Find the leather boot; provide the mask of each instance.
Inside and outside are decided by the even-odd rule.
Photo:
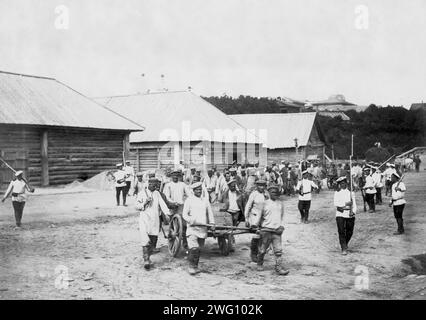
[[[188,271],[190,275],[196,275],[198,272],[199,274],[198,265],[200,255],[199,248],[192,248],[189,250],[188,257],[189,265],[189,269]]]
[[[277,256],[275,257],[276,261],[275,268],[275,272],[279,275],[284,275],[284,276],[289,274],[289,270],[284,269],[282,266],[283,262],[282,263],[282,258],[281,256]]]
[[[235,252],[235,238],[232,234],[229,239],[230,243],[229,241],[229,251],[231,252]]]
[[[258,238],[254,238],[251,240],[250,253],[251,259],[253,262],[257,262],[258,250],[259,243],[259,239]]]
[[[397,232],[394,233],[394,235],[396,235],[403,234],[404,232],[403,223],[403,219],[401,218],[396,218],[396,220],[398,227]]]
[[[150,237],[151,247],[151,254],[159,253],[160,251],[161,250],[156,247],[157,246],[158,236],[148,236]]]
[[[150,270],[152,263],[150,259],[150,247],[149,245],[147,246],[143,246],[143,251],[144,267],[146,270]]]
[[[265,254],[263,253],[258,253],[257,260],[257,271],[262,271],[265,269],[263,268],[264,258]]]

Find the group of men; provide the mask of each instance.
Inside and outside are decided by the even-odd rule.
[[[179,168],[164,175],[159,179],[154,172],[136,173],[136,179],[125,192],[136,196],[137,208],[140,212],[139,227],[142,241],[144,264],[144,268],[148,270],[152,267],[151,255],[155,252],[158,236],[162,228],[162,222],[167,223],[173,215],[178,214],[183,218],[183,245],[188,254],[189,268],[190,275],[198,273],[198,264],[200,256],[200,250],[207,236],[207,224],[214,225],[214,217],[211,205],[215,203],[222,203],[220,211],[228,212],[231,216],[233,227],[245,221],[246,226],[254,233],[250,247],[250,256],[252,261],[257,264],[259,270],[263,268],[264,256],[268,247],[272,246],[276,260],[275,271],[281,275],[286,275],[289,271],[284,269],[282,263],[282,251],[281,236],[284,229],[284,208],[280,197],[285,191],[282,181],[282,173],[291,168],[291,164],[283,162],[278,166],[274,163],[264,169],[260,168],[258,164],[246,167],[235,163],[221,172],[214,168],[208,169],[206,175],[201,176],[201,170],[194,167],[186,170]],[[307,166],[301,165],[295,172],[301,175],[301,179],[296,178],[293,189],[299,193],[299,209],[302,223],[308,223],[309,211],[313,191],[319,188],[312,180],[312,173]],[[230,249],[233,252],[235,239],[231,238]],[[117,181],[117,188],[125,187],[122,181]],[[127,178],[121,173],[115,176],[121,179]],[[118,164],[118,169],[124,171]]]
[[[282,276],[290,272],[282,267],[282,249],[281,238],[284,228],[284,207],[280,197],[285,191],[281,174],[290,166],[283,161],[278,167],[275,163],[261,170],[258,164],[245,167],[235,163],[221,172],[213,168],[207,170],[207,174],[202,177],[201,170],[194,167],[187,170],[179,168],[164,175],[159,179],[154,172],[136,173],[129,162],[117,164],[117,170],[113,175],[115,179],[117,205],[120,205],[120,194],[126,206],[126,195],[134,195],[136,199],[136,208],[140,211],[139,226],[143,251],[144,268],[148,270],[152,267],[151,255],[159,251],[156,247],[159,233],[162,229],[162,224],[167,224],[172,216],[180,215],[183,220],[183,245],[188,254],[189,268],[190,275],[197,274],[201,248],[207,236],[208,224],[214,233],[215,219],[211,205],[217,202],[222,204],[220,210],[231,214],[233,227],[242,222],[254,233],[250,246],[250,258],[262,270],[266,250],[272,246],[276,260],[275,271]],[[361,177],[356,165],[346,174],[343,170],[337,180],[338,187],[334,196],[334,205],[336,209],[336,220],[342,254],[347,254],[348,245],[353,233],[357,208],[355,198],[354,185],[358,185],[364,200],[368,205],[371,213],[375,213],[375,206],[382,204],[382,188],[385,187],[385,196],[390,196],[389,204],[393,209],[398,228],[396,234],[404,234],[403,213],[406,202],[404,198],[406,189],[401,175],[392,163],[386,163],[386,168],[382,173],[378,164],[370,163],[361,168]],[[316,166],[301,162],[298,169],[301,176],[293,189],[298,191],[299,198],[298,207],[302,223],[308,223],[312,192],[320,188],[313,178],[313,170]],[[27,191],[32,192],[25,180],[22,171],[17,171],[15,180],[10,183],[2,201],[11,195],[14,209],[17,227],[20,227]],[[235,240],[231,239],[231,251]]]

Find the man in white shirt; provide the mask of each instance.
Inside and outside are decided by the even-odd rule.
[[[405,198],[404,200],[406,188],[405,184],[401,181],[401,177],[398,173],[394,172],[391,178],[392,185],[391,190],[391,196],[392,198],[389,205],[393,206],[394,216],[396,220],[398,226],[398,230],[393,235],[399,235],[404,233],[403,218],[403,213],[406,202]]]
[[[307,224],[308,222],[310,206],[311,206],[312,193],[313,189],[318,189],[318,187],[313,181],[309,179],[310,173],[306,170],[302,172],[302,180],[299,181],[296,187],[299,193],[299,197],[298,208],[301,215],[301,223]]]
[[[381,205],[382,203],[382,193],[381,193],[383,185],[382,180],[383,176],[379,168],[375,167],[372,168],[373,174],[372,172],[372,177],[375,183],[376,193],[376,203],[377,205]]]
[[[391,192],[392,180],[391,182],[392,175],[395,171],[396,174],[395,165],[393,164],[387,163],[386,165],[387,167],[383,174],[384,174],[385,184],[385,195],[388,196],[388,195],[391,196]]]
[[[260,231],[259,232],[261,237],[258,256],[257,257],[257,265],[259,271],[263,270],[264,257],[271,243],[275,258],[275,272],[280,275],[287,275],[290,271],[283,269],[282,252],[282,234],[284,230],[284,207],[283,202],[279,200],[280,192],[280,187],[276,185],[271,185],[268,187],[269,199],[264,200],[264,205],[261,212],[261,218],[259,222]]]
[[[129,195],[130,187],[131,189],[132,184],[134,184],[135,176],[135,171],[133,167],[131,166],[131,162],[128,160],[127,159],[125,165],[123,169],[126,174],[126,191],[125,189],[126,195]]]
[[[180,172],[176,171],[171,173],[172,182],[167,183],[164,187],[163,191],[169,203],[173,206],[172,213],[175,214],[182,214],[183,206],[185,199],[190,196],[190,191],[185,183],[179,180]]]
[[[375,202],[376,186],[375,188],[376,183],[373,178],[371,174],[371,168],[367,167],[365,167],[363,171],[364,173],[365,179],[365,183],[363,187],[365,191],[365,200],[367,203],[369,207],[369,212],[374,214],[375,210]]]
[[[348,244],[353,234],[355,220],[356,208],[355,193],[350,191],[348,188],[347,177],[345,176],[337,179],[338,187],[334,194],[334,206],[336,206],[336,220],[340,244],[342,252],[342,255],[347,255]]]
[[[187,198],[191,196],[191,191],[187,185],[187,184],[181,181],[180,180],[181,173],[178,171],[173,171],[171,174],[172,181],[168,183],[164,186],[163,192],[169,204],[170,209],[173,214],[178,214],[182,215],[184,203]],[[187,248],[186,229],[186,224],[183,220],[183,245],[185,249]]]
[[[269,198],[269,195],[265,189],[266,187],[266,180],[257,180],[256,185],[257,189],[252,192],[249,197],[245,206],[244,214],[246,223],[246,227],[254,227],[256,228],[259,224],[261,218],[261,214],[265,200]],[[252,237],[250,249],[250,255],[252,262],[257,262],[258,251],[260,242],[260,235],[256,234]]]
[[[126,198],[127,194],[126,187],[127,189],[126,178],[126,174],[121,163],[120,163],[116,165],[117,169],[117,170],[113,175],[115,180],[116,196],[116,202],[118,207],[120,204],[120,193],[122,193],[123,206],[126,206]]]
[[[230,171],[224,170],[224,174],[217,180],[216,188],[215,193],[216,191],[216,196],[219,202],[222,202],[222,198],[224,193],[228,190],[228,182],[230,181],[231,177]]]
[[[150,178],[147,191],[138,193],[136,205],[136,209],[140,211],[139,224],[139,228],[143,250],[144,267],[147,271],[152,267],[152,263],[150,257],[152,254],[155,247],[160,229],[160,210],[167,215],[171,215],[171,214],[166,204],[157,190],[156,190],[159,180],[155,178]]]
[[[198,267],[200,255],[200,247],[204,246],[205,239],[207,238],[207,227],[196,225],[215,224],[213,213],[209,203],[201,199],[202,189],[202,182],[196,182],[190,186],[194,194],[185,200],[182,217],[187,222],[187,229],[186,234],[189,252],[188,256],[189,266],[189,273],[192,275],[199,273]]]
[[[142,172],[138,172],[136,175],[136,179],[132,188],[132,195],[136,197],[139,192],[144,192],[148,185],[143,179],[143,174]]]
[[[203,182],[204,186],[207,190],[209,196],[209,200],[211,204],[212,203],[216,200],[216,189],[217,179],[216,175],[213,174],[213,170],[212,169],[208,169],[207,174],[204,178]]]
[[[23,171],[20,170],[15,172],[16,179],[10,182],[10,183],[1,201],[4,202],[12,194],[12,203],[14,210],[15,220],[17,228],[21,228],[21,223],[23,212],[27,197],[25,191],[34,192],[34,189],[30,188],[23,178]]]

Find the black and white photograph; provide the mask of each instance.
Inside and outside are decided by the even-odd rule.
[[[164,306],[156,310],[161,319],[207,317],[217,315],[266,315],[268,300],[426,300],[426,0],[215,0],[0,0],[0,300],[163,300]],[[205,307],[190,306],[204,300]]]

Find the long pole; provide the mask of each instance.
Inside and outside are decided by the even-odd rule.
[[[0,161],[14,173],[18,172],[11,166],[0,156]],[[22,179],[28,187],[32,193],[33,191],[34,193],[34,188],[30,186],[27,180],[23,177],[22,178]]]
[[[352,214],[353,206],[353,199],[352,195],[353,189],[352,170],[352,166],[353,148],[353,144],[354,136],[352,133],[351,138],[351,153],[349,158],[350,174],[350,200],[352,204],[351,203],[350,210],[350,215]]]

